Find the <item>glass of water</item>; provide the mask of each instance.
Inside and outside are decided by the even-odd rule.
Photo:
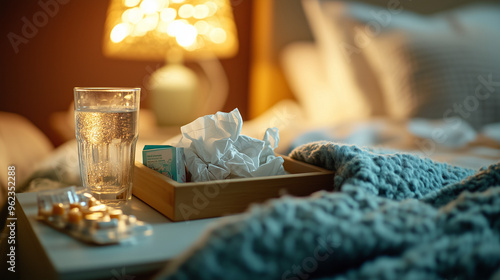
[[[113,205],[119,205],[125,203],[131,199],[135,158],[135,151],[138,134],[138,117],[140,97],[140,88],[92,88],[74,87],[75,120],[76,134],[78,146],[79,164],[83,185],[91,191],[95,198],[106,204]]]

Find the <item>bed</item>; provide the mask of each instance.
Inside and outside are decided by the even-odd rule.
[[[259,9],[270,11],[256,16],[256,31],[264,36],[255,36],[252,84],[250,97],[252,113],[257,116],[248,126],[246,133],[257,136],[264,126],[277,126],[280,130],[281,145],[278,152],[287,153],[300,144],[316,140],[330,140],[353,144],[385,147],[419,153],[440,161],[476,168],[496,162],[498,158],[499,103],[498,86],[494,79],[500,80],[497,27],[500,22],[498,5],[490,2],[444,1],[438,2],[368,1],[349,3],[326,1],[273,1],[260,4]]]
[[[165,269],[159,278],[167,279],[497,279],[500,275],[499,216],[500,173],[499,164],[500,98],[496,81],[500,81],[497,27],[500,21],[498,4],[449,1],[431,2],[373,1],[369,4],[325,0],[279,1],[257,1],[256,30],[252,71],[251,108],[255,118],[243,125],[244,133],[259,138],[265,127],[274,126],[280,128],[280,153],[289,154],[293,158],[335,171],[334,193],[320,192],[306,198],[283,197],[251,208],[242,217],[222,221],[204,234],[197,244]]]
[[[284,197],[253,206],[243,215],[220,220],[188,251],[166,267],[158,277],[164,279],[500,279],[500,61],[499,46],[500,6],[494,3],[471,1],[410,2],[390,1],[348,2],[328,0],[276,0],[272,1],[255,1],[255,16],[250,106],[252,118],[243,125],[243,134],[260,138],[267,127],[278,127],[281,133],[278,153],[335,171],[334,192],[318,192],[307,198]],[[54,186],[54,179],[63,185],[78,183],[77,166],[68,164],[70,156],[75,158],[74,141],[60,147],[31,177],[23,190],[37,190]],[[175,143],[179,138],[171,138],[165,143]]]

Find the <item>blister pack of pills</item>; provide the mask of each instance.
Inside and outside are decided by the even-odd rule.
[[[134,244],[149,237],[153,234],[153,229],[151,225],[138,220],[135,216],[123,214],[122,210],[104,205],[94,198],[90,192],[83,188],[68,187],[63,189],[45,191],[39,192],[37,197],[38,203],[38,220],[83,242],[98,245],[125,244]]]

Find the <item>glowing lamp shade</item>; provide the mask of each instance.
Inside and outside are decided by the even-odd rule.
[[[229,0],[111,0],[105,27],[104,50],[105,55],[118,58],[145,60],[152,60],[165,59],[169,50],[173,49],[182,51],[184,59],[193,60],[216,57],[221,58],[226,58],[234,56],[238,49],[237,33]]]

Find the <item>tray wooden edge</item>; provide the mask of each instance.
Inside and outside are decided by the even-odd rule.
[[[292,159],[287,156],[283,156],[285,170],[292,174],[271,176],[217,180],[206,182],[196,182],[180,183],[145,166],[139,162],[135,163],[133,195],[137,197],[173,221],[182,221],[214,217],[242,212],[246,210],[250,204],[262,202],[267,199],[276,198],[285,193],[296,196],[304,196],[319,190],[333,190],[333,171],[328,170]],[[208,187],[212,188],[217,185],[220,190],[224,189],[223,194],[210,199],[211,207],[206,207],[200,211],[194,209],[194,216],[190,214],[189,219],[179,210],[181,206],[190,205],[193,196],[190,192],[200,192]],[[265,192],[254,195],[248,190],[254,190],[258,186],[259,190]],[[300,186],[307,183],[314,183],[314,185],[306,190]],[[285,187],[278,183],[285,181],[290,183]],[[236,206],[234,197],[238,197],[240,203]],[[231,198],[226,194],[232,194]]]

